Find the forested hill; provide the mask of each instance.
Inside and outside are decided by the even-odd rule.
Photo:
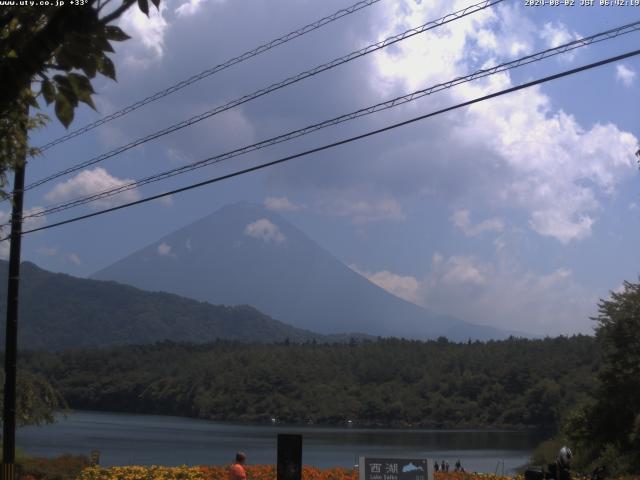
[[[204,345],[190,345],[170,343],[57,353],[30,353],[23,356],[27,368],[43,374],[59,389],[73,408],[99,410],[164,414],[220,420],[261,422],[276,417],[283,422],[342,424],[350,419],[357,425],[376,425],[442,427],[554,427],[559,421],[562,413],[591,391],[600,359],[593,337],[577,336],[538,340],[512,339],[498,342],[454,344],[445,340],[424,342],[389,339],[371,342],[344,344],[247,344],[220,342]]]
[[[19,338],[19,348],[57,350],[76,347],[99,347],[115,345],[152,343],[168,339],[176,341],[207,342],[222,339],[271,342],[284,340],[299,341],[314,339],[321,341],[331,338],[293,327],[278,321],[249,306],[231,306],[215,305],[160,292],[148,292],[113,282],[90,280],[46,271],[29,262],[23,262],[22,267]],[[0,289],[0,315],[4,315],[6,304],[6,289]],[[7,278],[8,263],[0,260],[0,278]],[[4,347],[4,329],[0,329],[0,344]]]

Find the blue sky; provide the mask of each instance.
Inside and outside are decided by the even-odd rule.
[[[634,153],[638,146],[639,60],[634,58],[437,117],[327,152],[146,205],[24,237],[23,258],[51,270],[85,276],[230,202],[252,201],[278,211],[334,255],[378,285],[410,301],[475,322],[545,335],[590,332],[597,301],[626,280],[638,280],[640,261],[640,178]],[[26,209],[39,208],[223,152],[489,66],[640,19],[640,7],[526,7],[521,0],[509,1],[324,73],[106,161],[83,172],[59,179],[27,193]],[[120,22],[133,39],[120,45],[115,56],[119,82],[96,80],[98,114],[81,107],[72,129],[350,4],[344,1],[255,0],[247,3],[228,0],[169,0],[149,19],[132,10]],[[98,129],[53,148],[28,163],[27,183],[366,45],[474,3],[470,1],[383,1],[276,49],[209,78]],[[407,105],[130,192],[105,203],[45,217],[42,225],[113,204],[146,196],[376,128],[545,75],[638,48],[640,33],[632,34],[433,95]],[[64,128],[55,122],[31,138],[36,146],[64,134]]]

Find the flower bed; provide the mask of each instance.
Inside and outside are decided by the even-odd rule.
[[[124,467],[90,467],[83,470],[77,480],[228,480],[227,466],[170,467],[154,466],[147,467],[139,466],[126,466]],[[358,480],[358,474],[357,470],[340,467],[323,469],[305,466],[302,473],[302,480]],[[522,474],[513,477],[479,473],[447,472],[435,472],[435,480],[525,480]],[[255,465],[246,467],[248,480],[276,480],[276,469],[274,465]],[[625,480],[640,480],[640,477],[624,477]],[[574,476],[573,480],[587,480],[586,478]],[[624,480],[622,478],[610,480]]]
[[[148,467],[138,466],[127,466],[123,467],[90,467],[83,470],[77,480],[228,480],[227,466],[171,467],[152,466]],[[304,480],[357,480],[357,472],[351,469],[339,468],[322,469],[304,466],[302,476]],[[276,468],[272,465],[246,466],[248,480],[274,480],[276,476]]]

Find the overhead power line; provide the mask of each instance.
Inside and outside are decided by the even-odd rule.
[[[143,106],[165,97],[201,80],[237,64],[259,55],[339,19],[376,3],[381,0],[364,0],[332,14],[276,39],[270,41],[240,55],[190,77],[123,108],[96,121],[86,125],[47,143],[39,148],[41,152],[70,139],[88,132],[108,122],[126,115],[138,109]]]
[[[120,154],[130,149],[197,123],[208,118],[295,83],[389,46],[416,35],[436,28],[487,8],[506,0],[483,0],[483,1],[442,17],[388,38],[306,71],[231,101],[225,104],[135,140],[127,144],[36,181],[26,186],[24,190],[29,190],[48,182]]]
[[[338,141],[265,163],[220,176],[207,180],[124,204],[94,212],[44,226],[23,231],[22,235],[53,228],[130,207],[194,189],[263,169],[295,159],[357,141],[429,118],[461,108],[527,88],[581,72],[629,58],[640,54],[640,50],[635,50],[627,53],[568,70],[490,94],[486,95],[407,120]],[[3,237],[0,241],[6,240],[11,237]]]
[[[60,212],[72,208],[110,197],[141,186],[163,180],[200,168],[221,162],[225,160],[309,134],[318,130],[332,126],[404,104],[446,89],[481,78],[535,62],[589,45],[640,30],[640,20],[633,23],[595,34],[554,48],[548,49],[488,68],[479,70],[471,74],[438,84],[364,108],[265,140],[183,166],[175,168],[115,187],[81,197],[56,205],[46,207],[24,217],[32,218]]]

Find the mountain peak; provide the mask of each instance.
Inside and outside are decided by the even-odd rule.
[[[357,331],[373,335],[419,338],[433,338],[442,335],[463,339],[503,338],[507,335],[497,330],[470,324],[446,315],[439,315],[394,296],[370,282],[342,263],[281,216],[257,204],[241,202],[226,206],[207,216],[166,236],[95,274],[94,278],[126,283],[147,290],[168,292],[216,304],[251,305],[277,319],[300,328],[326,333],[340,333]]]

